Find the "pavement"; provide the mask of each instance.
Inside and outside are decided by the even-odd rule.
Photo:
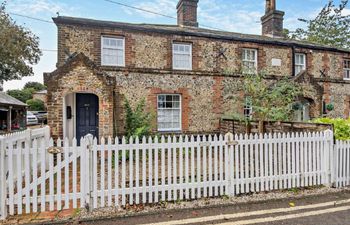
[[[278,225],[282,224],[289,225],[345,225],[350,224],[350,192],[342,192],[318,196],[308,197],[300,199],[291,199],[277,200],[260,203],[253,203],[229,205],[188,210],[174,210],[155,213],[153,214],[112,218],[86,221],[75,221],[70,224],[97,225],[182,225],[205,225],[209,224],[226,225],[260,224],[263,225]]]
[[[169,209],[165,208],[154,211],[141,210],[140,212],[115,213],[111,213],[109,217],[95,217],[92,213],[86,212],[91,217],[80,217],[81,209],[70,209],[52,212],[35,213],[11,217],[3,224],[55,224],[74,225],[78,224],[89,225],[178,225],[205,225],[209,224],[228,225],[254,224],[273,225],[278,225],[282,224],[291,225],[296,225],[300,224],[307,225],[350,225],[350,190],[344,190],[338,192],[313,195],[308,196],[303,194],[288,198],[265,200],[260,200],[236,203],[230,202],[218,205],[206,205],[183,208]]]

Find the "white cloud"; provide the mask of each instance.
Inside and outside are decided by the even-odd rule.
[[[176,10],[177,0],[157,0],[153,1],[147,1],[139,3],[135,5],[136,7],[144,9],[150,11],[167,15],[171,16],[176,17]],[[141,14],[143,17],[148,18],[153,18],[162,17],[159,15],[154,14],[146,12],[138,11],[137,11],[137,13]],[[131,11],[129,9],[125,9],[125,10],[129,15]]]
[[[57,13],[57,12],[61,13],[65,15],[72,15],[77,13],[77,9],[75,9],[75,8],[62,3],[52,1],[52,0],[17,0],[9,2],[7,7],[9,12],[21,13],[25,12],[26,15],[38,15],[43,13],[52,15]]]
[[[201,0],[199,4],[198,13],[200,25],[204,26],[208,26],[230,31],[249,33],[261,33],[260,22],[259,22],[263,12],[263,6],[261,12],[251,9],[256,8],[256,4],[247,4],[243,5],[219,0]],[[134,6],[147,10],[176,17],[176,6],[179,0],[143,0]],[[124,11],[129,15],[134,13],[142,16],[145,18],[162,18],[162,16],[149,13],[131,10],[125,8]]]
[[[346,8],[345,8],[342,13],[343,16],[350,16],[350,9]]]
[[[229,3],[216,0],[212,1],[208,0],[203,0],[199,6],[198,15],[199,13],[199,20],[201,25],[208,25],[212,27],[218,28],[229,31],[254,34],[259,34],[261,31],[260,18],[263,14],[263,10],[256,10],[256,5],[252,4],[245,4],[244,7],[239,4]]]

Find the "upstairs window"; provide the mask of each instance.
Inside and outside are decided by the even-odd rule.
[[[157,111],[158,131],[181,131],[181,96],[177,94],[160,94],[162,95],[158,95],[158,106]]]
[[[257,67],[258,61],[257,50],[255,49],[243,49],[242,56],[242,72],[245,74],[252,74],[257,73]]]
[[[101,40],[101,65],[108,66],[125,66],[125,42],[124,38],[102,37]]]
[[[251,97],[247,97],[245,98],[244,107],[244,117],[248,119],[252,119],[253,109],[252,105],[252,101]]]
[[[350,80],[350,59],[346,59],[348,60],[344,60],[344,80]]]
[[[173,69],[182,70],[192,70],[192,45],[190,44],[186,44],[174,43],[173,46]]]
[[[297,75],[301,72],[305,70],[306,70],[306,55],[304,54],[298,53],[296,54],[295,55],[295,75]]]

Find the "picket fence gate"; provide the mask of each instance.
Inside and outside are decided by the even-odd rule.
[[[112,138],[97,140],[88,136],[80,140],[80,146],[77,145],[77,140],[57,140],[33,139],[30,144],[21,146],[10,144],[5,148],[3,140],[0,155],[0,216],[4,219],[7,215],[85,207],[91,209],[109,206],[117,207],[136,204],[156,203],[162,201],[186,200],[227,195],[232,196],[248,193],[322,185],[332,185],[332,181],[339,187],[350,183],[350,144],[341,142],[334,144],[332,131],[308,133],[283,133],[256,135],[232,135],[160,136],[138,139]],[[16,165],[18,179],[14,179],[14,166]]]

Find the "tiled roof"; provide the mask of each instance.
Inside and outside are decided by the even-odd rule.
[[[11,96],[6,94],[7,93],[1,92],[0,93],[0,104],[10,105],[19,106],[27,106],[26,104]]]
[[[277,45],[295,47],[299,47],[312,49],[319,50],[325,50],[350,53],[349,49],[336,48],[324,45],[317,44],[313,43],[282,38],[275,38],[259,35],[246,34],[231,32],[213,30],[201,28],[193,27],[182,27],[175,25],[142,24],[124,23],[120,22],[106,21],[82,18],[60,16],[53,19],[56,24],[68,24],[92,27],[112,28],[131,30],[143,32],[151,32],[173,34],[177,35],[192,36],[211,38],[227,40],[240,41],[259,43]]]

